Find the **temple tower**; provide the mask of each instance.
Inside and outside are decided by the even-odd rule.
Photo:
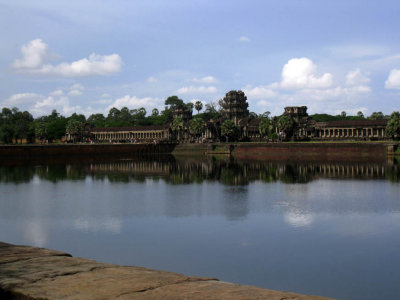
[[[243,91],[237,91],[233,90],[228,92],[224,98],[219,101],[219,103],[223,110],[223,116],[228,119],[232,120],[237,126],[240,119],[248,117],[249,113],[247,99]]]

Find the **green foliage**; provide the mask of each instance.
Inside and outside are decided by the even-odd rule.
[[[204,120],[200,118],[195,118],[191,120],[189,124],[189,132],[193,135],[197,137],[201,136],[202,132],[203,134],[206,128],[206,124]]]
[[[156,108],[155,107],[152,111],[152,115],[153,117],[157,117],[159,114],[159,110]]]
[[[239,131],[239,130],[232,120],[226,120],[222,123],[221,128],[221,135],[226,137],[226,141],[228,142],[230,138],[231,139],[233,140],[237,138]]]
[[[31,140],[34,134],[34,130],[32,125],[33,121],[33,117],[30,113],[26,111],[22,112],[15,108],[10,109],[4,107],[0,113],[0,141],[4,143],[10,143],[14,140],[21,139],[26,139]]]
[[[396,111],[394,111],[391,115],[389,120],[387,124],[386,131],[386,135],[390,137],[400,137],[400,112]]]
[[[179,98],[176,96],[169,96],[165,101],[165,105],[169,105],[170,107],[170,109],[181,108],[183,108],[185,104],[184,104],[183,100]]]
[[[194,106],[198,113],[199,113],[200,110],[202,110],[203,106],[202,102],[200,101],[196,101]]]
[[[271,115],[270,111],[267,111],[263,113],[259,116],[262,118],[269,118],[270,114]]]
[[[39,122],[35,122],[35,135],[37,139],[42,140],[46,140],[47,138],[47,125],[46,123],[42,121],[37,121]]]
[[[84,123],[80,121],[74,119],[70,119],[67,124],[66,127],[66,132],[71,136],[74,141],[78,140],[79,141],[81,139],[84,127]]]
[[[180,117],[178,117],[174,119],[171,125],[171,127],[172,131],[177,132],[182,131],[184,127],[184,123],[182,118]]]
[[[289,117],[285,115],[282,115],[278,120],[278,128],[286,133],[288,133],[292,130],[293,126],[293,120]]]
[[[78,114],[74,113],[67,119],[72,120],[74,120],[84,123],[86,122],[86,117],[82,114]]]
[[[62,116],[55,110],[54,109],[50,115],[40,117],[36,119],[34,123],[35,132],[36,134],[36,129],[38,125],[38,123],[44,123],[38,126],[40,126],[46,128],[41,133],[45,132],[45,137],[49,142],[60,139],[64,136],[65,136],[66,129],[66,125],[68,121],[68,119]],[[40,137],[36,136],[36,137],[40,139]],[[74,115],[77,116],[79,115]]]
[[[221,113],[217,110],[216,105],[216,104],[212,102],[210,103],[205,105],[205,111],[203,114],[203,120],[207,121],[212,120],[216,120],[220,118],[221,117]]]
[[[385,118],[384,114],[381,112],[373,112],[368,118],[368,119],[373,120],[381,120]]]
[[[343,112],[339,115],[335,115],[337,116],[326,114],[314,114],[309,116],[314,120],[318,122],[328,122],[333,121],[352,120],[361,120],[365,118],[358,116],[348,116],[344,111],[344,115]]]
[[[190,111],[191,113],[193,111],[194,105],[193,103],[189,102],[190,103],[186,103],[185,106],[186,110]]]
[[[262,118],[260,121],[259,125],[259,129],[260,133],[263,137],[269,135],[270,132],[272,132],[273,128],[271,120],[267,118]]]
[[[99,113],[98,114],[94,114],[90,115],[88,119],[87,118],[87,123],[93,126],[98,128],[101,127],[105,127],[106,123],[106,119],[103,114]]]

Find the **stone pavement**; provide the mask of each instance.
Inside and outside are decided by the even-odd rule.
[[[219,279],[190,276],[138,267],[128,266],[121,266],[103,263],[81,258],[75,258],[66,253],[40,248],[24,246],[18,246],[0,242],[0,299],[272,299],[280,300],[287,299],[316,300],[329,299],[324,297],[303,295],[217,281]]]

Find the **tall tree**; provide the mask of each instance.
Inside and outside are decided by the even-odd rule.
[[[387,124],[386,131],[386,135],[393,138],[399,138],[400,136],[400,112],[396,111],[394,111],[391,115],[389,120]]]
[[[34,134],[33,125],[33,118],[31,114],[27,111],[21,112],[19,109],[15,107],[11,109],[7,108],[3,108],[0,114],[0,141],[4,143],[9,143],[23,139],[32,140]]]
[[[157,117],[159,114],[159,110],[156,108],[155,107],[152,111],[152,115],[153,117]]]
[[[229,139],[234,140],[237,136],[239,131],[237,127],[232,120],[226,120],[222,123],[221,128],[221,135],[226,137],[226,142],[229,142]]]
[[[196,137],[197,139],[198,140],[201,135],[202,134],[203,134],[206,128],[206,124],[204,120],[198,117],[197,117],[193,119],[192,119],[189,124],[189,131],[192,135]]]
[[[271,127],[272,123],[270,119],[266,118],[264,118],[260,120],[259,127],[259,131],[262,137],[268,136],[271,132]]]
[[[176,96],[169,96],[165,101],[165,105],[169,105],[169,109],[170,107],[172,110],[176,108],[180,108],[184,106],[184,101]]]
[[[105,127],[105,123],[106,119],[103,114],[99,113],[90,115],[86,122],[93,126],[98,128],[101,127]]]
[[[368,119],[373,120],[381,120],[385,118],[384,114],[381,112],[373,112],[368,118]]]
[[[70,120],[69,120],[66,126],[66,130],[67,134],[69,134],[74,142],[79,141],[80,141],[82,136],[84,124],[83,122],[76,120],[72,119]]]
[[[285,115],[281,115],[283,116],[279,117],[277,125],[278,125],[279,130],[285,134],[285,136],[288,136],[291,132],[293,128],[293,120],[289,117]]]
[[[194,106],[197,111],[198,115],[199,113],[199,111],[202,110],[203,106],[202,102],[200,101],[196,101]]]
[[[184,123],[182,118],[180,117],[178,117],[174,119],[171,125],[171,129],[176,135],[179,141],[181,138],[181,133],[184,128]]]

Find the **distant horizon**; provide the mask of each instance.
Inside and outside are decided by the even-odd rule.
[[[290,0],[253,1],[235,0],[227,4],[222,1],[196,0],[184,2],[176,0],[155,0],[150,2],[117,0],[112,2],[49,0],[36,2],[0,0],[0,30],[2,38],[0,53],[0,107],[14,107],[31,112],[36,117],[50,114],[53,108],[64,115],[101,113],[105,114],[113,107],[143,107],[148,111],[154,108],[162,110],[167,96],[176,95],[186,102],[201,101],[205,104],[223,98],[225,92],[233,89],[245,91],[251,110],[259,114],[268,111],[278,116],[284,106],[307,106],[310,114],[321,113],[336,115],[343,111],[352,116],[361,110],[365,116],[380,111],[387,115],[400,109],[400,37],[398,33],[400,2],[393,0],[350,0],[346,1]]]

